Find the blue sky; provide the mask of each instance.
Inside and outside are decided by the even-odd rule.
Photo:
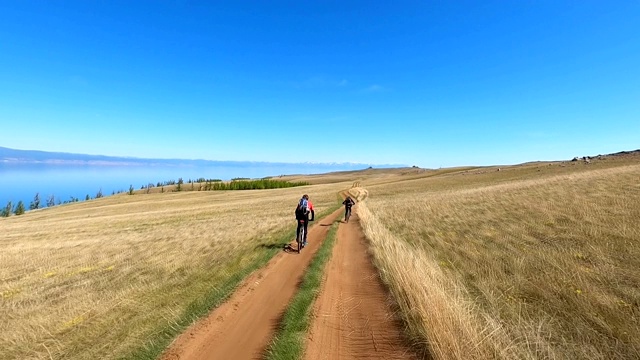
[[[0,147],[136,157],[299,162],[358,162],[378,164],[397,163],[427,167],[502,164],[559,159],[640,148],[640,2],[587,1],[410,1],[392,2],[358,1],[26,1],[0,1]]]

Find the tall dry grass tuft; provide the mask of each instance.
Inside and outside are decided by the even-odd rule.
[[[370,239],[371,249],[384,282],[388,285],[404,317],[411,337],[418,347],[438,359],[486,359],[499,357],[509,357],[509,347],[504,332],[498,324],[482,325],[473,309],[473,304],[465,299],[462,293],[464,289],[457,283],[446,276],[433,258],[427,253],[398,238],[379,222],[367,207],[366,203],[361,203],[358,207],[358,213],[366,236]]]
[[[0,220],[0,359],[56,358],[91,359],[120,358],[142,347],[153,347],[166,328],[179,327],[180,319],[213,290],[220,289],[232,278],[281,247],[280,234],[295,228],[293,213],[297,201],[304,192],[310,194],[318,213],[335,206],[338,192],[348,185],[338,183],[285,189],[221,192],[189,192],[154,194],[120,195],[40,210]]]
[[[422,339],[434,357],[442,359],[499,358],[640,359],[640,212],[640,164],[602,167],[546,168],[541,171],[532,166],[500,171],[450,174],[445,177],[428,177],[370,186],[368,198],[358,210],[381,273],[392,290],[415,339]]]

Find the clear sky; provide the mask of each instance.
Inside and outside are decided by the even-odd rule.
[[[308,1],[0,1],[0,146],[21,149],[137,157],[296,162],[358,162],[378,164],[397,163],[427,167],[502,164],[561,159],[640,148],[640,1]]]

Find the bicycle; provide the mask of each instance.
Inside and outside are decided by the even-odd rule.
[[[302,248],[304,247],[304,242],[305,230],[304,225],[299,225],[305,221],[303,220],[298,220],[299,223],[297,233],[296,239],[297,245],[297,252],[300,253]]]
[[[345,222],[348,223],[349,221],[349,219],[351,215],[351,207],[346,207],[345,214]]]

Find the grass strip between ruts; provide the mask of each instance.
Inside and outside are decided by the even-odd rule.
[[[272,245],[279,245],[277,246],[268,246],[260,247],[264,250],[254,261],[244,268],[236,272],[220,286],[213,289],[207,295],[188,305],[182,315],[172,323],[158,329],[154,333],[158,335],[149,340],[142,346],[121,358],[129,360],[148,360],[157,359],[169,345],[171,341],[186,329],[191,324],[196,320],[204,316],[225,301],[248,275],[266,265],[276,254],[282,250],[284,244],[289,243],[295,236],[295,226],[281,235]],[[329,215],[342,206],[339,203],[323,211],[316,216],[320,219]]]
[[[270,360],[301,359],[304,351],[304,338],[311,323],[310,314],[313,304],[320,290],[324,267],[331,256],[332,250],[336,240],[336,235],[338,226],[335,222],[329,231],[327,236],[308,268],[303,278],[300,288],[294,297],[286,310],[277,333],[265,354],[266,359]]]

